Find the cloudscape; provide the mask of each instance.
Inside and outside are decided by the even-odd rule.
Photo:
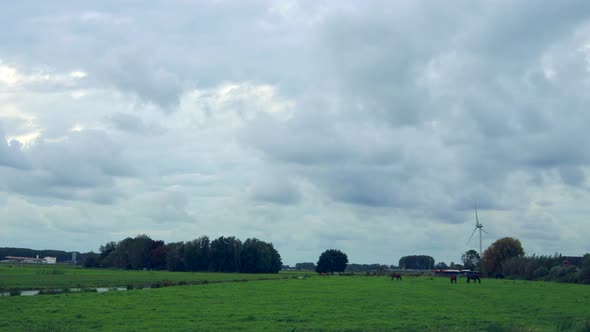
[[[535,3],[504,1],[403,2],[383,1],[208,1],[11,2],[0,5],[0,153],[0,247],[97,251],[101,244],[143,234],[165,242],[229,235],[272,242],[286,264],[316,261],[321,252],[334,247],[348,254],[350,263],[396,264],[403,255],[432,255],[436,261],[459,262],[464,251],[479,247],[478,241],[467,242],[475,224],[474,201],[484,228],[483,249],[501,237],[519,238],[527,254],[561,254],[579,256],[590,251],[590,187],[587,180],[590,164],[590,1],[576,1]]]

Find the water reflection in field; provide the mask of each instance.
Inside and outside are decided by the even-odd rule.
[[[23,296],[31,296],[36,295],[40,293],[40,290],[28,290],[24,291],[21,291],[20,295]]]
[[[42,294],[57,294],[69,292],[99,292],[99,293],[111,291],[126,291],[128,287],[98,287],[96,288],[85,289],[79,288],[70,288],[66,290],[62,289],[38,290],[18,290],[6,292],[0,292],[0,297],[7,296],[32,296]]]

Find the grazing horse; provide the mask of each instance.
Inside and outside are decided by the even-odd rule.
[[[396,280],[402,280],[402,278],[401,274],[399,274],[393,273],[395,274],[391,274],[391,278],[393,281],[394,277]]]
[[[481,285],[481,280],[479,276],[474,274],[475,275],[467,275],[467,283],[470,283],[470,280],[473,280],[475,284],[476,281],[480,283]]]
[[[451,283],[455,283],[456,285],[457,281],[457,276],[455,275],[451,275],[450,277],[450,281]]]

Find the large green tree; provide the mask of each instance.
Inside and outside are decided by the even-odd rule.
[[[444,262],[439,262],[433,266],[435,267],[433,268],[438,269],[447,269],[450,267]]]
[[[210,242],[208,236],[202,236],[189,242],[184,243],[183,261],[184,265],[186,271],[204,271],[208,270],[210,257],[209,252],[209,244]]]
[[[211,268],[213,271],[226,272],[238,272],[240,265],[240,255],[242,242],[234,237],[224,237],[222,236],[217,239],[213,240],[210,245],[211,249]]]
[[[399,259],[399,267],[403,269],[432,269],[434,266],[434,258],[430,256],[424,255],[413,255],[409,256],[405,256]]]
[[[115,250],[111,251],[108,255],[104,260],[102,266],[108,267],[112,267],[124,269],[131,269],[131,265],[129,255],[130,249],[134,239],[127,237],[116,244]]]
[[[493,275],[502,272],[502,266],[503,262],[512,257],[521,257],[525,255],[520,240],[510,237],[506,237],[496,241],[484,251],[482,260],[483,262],[483,267],[486,273]]]
[[[99,255],[93,252],[90,252],[84,255],[83,263],[83,266],[86,268],[91,268],[98,267],[99,265]]]
[[[316,265],[316,272],[321,273],[326,273],[343,272],[346,268],[348,261],[347,255],[341,251],[336,249],[330,249],[323,252],[320,256],[318,261]]]
[[[480,256],[478,252],[472,249],[467,251],[461,256],[461,259],[463,263],[464,268],[467,269],[474,270],[479,267],[480,260]]]
[[[166,260],[167,256],[166,247],[163,240],[158,240],[151,243],[153,244],[149,259],[149,265],[151,269],[161,270],[166,269]]]
[[[242,245],[240,253],[240,272],[245,273],[278,273],[282,266],[281,257],[272,244],[267,243],[257,239],[254,238],[248,239]]]
[[[137,236],[129,242],[128,251],[129,267],[132,269],[141,269],[149,267],[150,260],[150,256],[153,246],[153,240],[147,235],[143,234]]]
[[[184,242],[175,242],[173,243],[169,243],[165,245],[166,255],[166,269],[170,271],[184,271],[185,269],[183,258],[184,256]]]

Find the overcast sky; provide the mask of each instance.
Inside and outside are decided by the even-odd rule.
[[[458,262],[463,252],[480,246],[477,236],[466,245],[475,225],[474,204],[477,200],[480,221],[484,226],[483,249],[506,235],[520,239],[527,254],[580,255],[590,250],[590,92],[590,2],[586,1],[276,1],[90,1],[10,1],[0,7],[0,149],[0,246],[96,251],[104,243],[143,234],[168,242],[233,235],[243,240],[252,236],[274,244],[286,264],[317,260],[321,252],[334,247],[348,254],[350,262],[396,264],[401,256],[427,253],[437,261]]]

